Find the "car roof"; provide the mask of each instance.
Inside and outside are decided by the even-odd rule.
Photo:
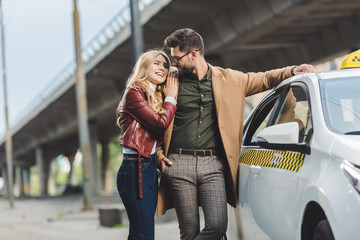
[[[290,83],[299,81],[300,80],[306,82],[311,82],[314,84],[318,82],[319,81],[337,78],[358,77],[360,78],[360,68],[352,69],[339,70],[325,71],[327,72],[310,73],[302,74],[291,77],[280,83],[276,88],[276,89],[281,88],[281,87]]]
[[[324,72],[316,73],[317,76],[318,74],[319,79],[325,80],[327,79],[331,79],[343,77],[356,77],[356,76],[360,77],[360,69],[358,68],[354,69],[338,70]]]

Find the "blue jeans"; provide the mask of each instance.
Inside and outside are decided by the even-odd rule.
[[[129,233],[128,240],[142,239],[143,240],[154,240],[154,217],[156,209],[158,188],[156,166],[155,153],[150,157],[153,161],[141,164],[142,168],[142,174],[143,196],[142,200],[139,198],[138,185],[138,161],[131,160],[123,161],[117,176],[117,186],[119,194],[122,200],[128,215],[130,225],[129,228]],[[133,156],[137,158],[137,155]]]

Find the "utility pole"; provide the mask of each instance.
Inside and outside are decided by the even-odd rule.
[[[5,112],[6,134],[6,151],[7,173],[7,194],[10,208],[13,208],[13,168],[12,164],[13,160],[13,154],[12,139],[8,118],[8,111],[7,90],[6,65],[5,60],[6,62],[5,55],[5,43],[4,30],[3,15],[2,0],[0,0],[0,4],[1,38],[2,56],[3,88],[4,94]]]
[[[138,58],[143,52],[143,36],[141,23],[140,18],[140,14],[138,4],[138,0],[130,0],[131,21],[132,40],[133,44],[133,61],[134,65],[135,63]]]
[[[80,144],[83,157],[83,208],[84,210],[92,208],[92,189],[90,176],[92,160],[92,156],[90,148],[90,140],[88,120],[87,96],[86,89],[86,80],[84,72],[82,59],[81,54],[80,30],[79,23],[79,15],[77,9],[77,1],[73,0],[74,6],[73,18],[74,22],[75,52],[76,50],[76,94],[77,104],[78,120],[79,130]]]

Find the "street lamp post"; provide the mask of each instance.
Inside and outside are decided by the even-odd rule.
[[[130,0],[131,21],[132,40],[133,46],[133,56],[134,60],[133,62],[135,63],[138,57],[142,54],[143,50],[143,36],[141,23],[140,18],[140,14],[138,4],[138,0]]]
[[[12,139],[8,118],[8,112],[7,89],[7,83],[5,51],[5,45],[4,28],[3,17],[2,0],[0,0],[0,4],[1,38],[2,58],[2,62],[3,88],[4,94],[5,112],[6,134],[6,151],[7,173],[7,194],[9,202],[10,207],[13,208],[13,169],[12,165],[13,159],[13,154]]]
[[[88,120],[87,104],[86,81],[81,54],[80,30],[79,23],[79,15],[77,9],[77,2],[78,1],[74,0],[74,10],[73,14],[74,24],[75,49],[76,53],[76,94],[77,104],[78,120],[80,140],[80,145],[83,157],[83,185],[84,189],[83,202],[83,209],[90,209],[92,204],[92,188],[91,184],[90,173],[92,161],[92,157],[90,147],[90,140]]]

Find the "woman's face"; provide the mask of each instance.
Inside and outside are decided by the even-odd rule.
[[[146,72],[147,76],[147,80],[156,85],[161,84],[166,80],[168,73],[169,65],[166,60],[165,57],[160,54],[148,65]]]

